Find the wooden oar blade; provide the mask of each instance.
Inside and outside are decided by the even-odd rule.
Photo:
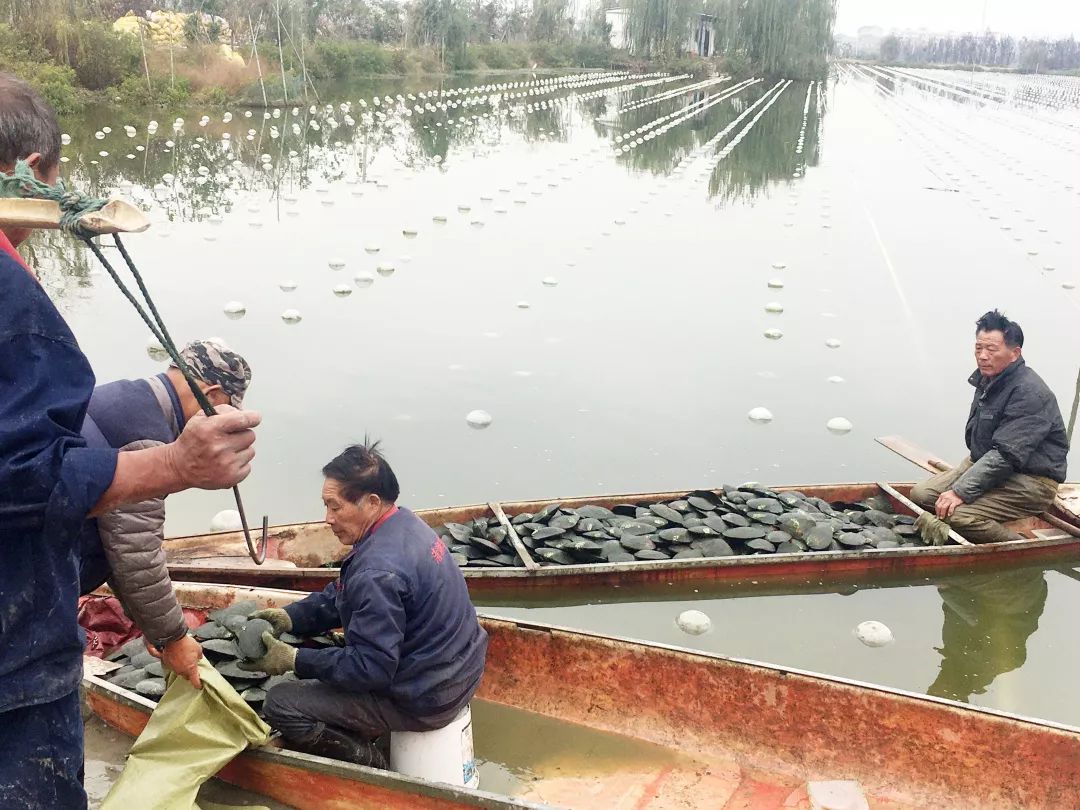
[[[900,436],[885,436],[876,438],[878,443],[909,461],[930,472],[936,473],[949,469],[950,465],[928,451]]]
[[[0,199],[0,227],[13,227],[35,229],[59,229],[61,220],[61,211],[58,203],[46,200],[11,198]],[[100,210],[84,214],[81,219],[83,226],[92,234],[136,233],[146,231],[151,223],[144,213],[131,203],[113,198]]]

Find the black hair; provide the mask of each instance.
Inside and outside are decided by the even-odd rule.
[[[50,169],[59,163],[61,148],[61,137],[60,128],[54,111],[28,83],[8,73],[0,72],[0,164],[13,166],[18,161],[37,151],[41,156],[40,169]]]
[[[1011,348],[1022,347],[1024,343],[1024,336],[1023,331],[1019,324],[1009,319],[996,309],[983,314],[976,322],[976,335],[983,332],[999,331],[1003,334],[1005,345]]]
[[[381,500],[394,503],[400,495],[400,487],[394,472],[379,450],[379,441],[371,442],[366,436],[363,443],[350,446],[321,469],[324,477],[338,481],[342,486],[343,493],[348,500],[356,503],[366,494],[376,494]]]

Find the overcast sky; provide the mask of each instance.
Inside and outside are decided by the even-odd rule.
[[[1025,35],[1080,36],[1080,0],[838,0],[837,33],[852,34],[862,25],[878,25],[884,28],[927,28],[934,31],[982,31],[985,5],[985,26],[997,32]]]

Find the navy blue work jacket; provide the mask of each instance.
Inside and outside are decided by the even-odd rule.
[[[479,685],[486,657],[487,635],[479,623],[462,574],[444,544],[425,523],[409,510],[400,508],[354,547],[343,563],[339,579],[326,588],[286,607],[297,635],[312,635],[341,626],[345,632],[345,648],[300,649],[296,659],[296,674],[302,678],[315,678],[349,691],[372,692],[390,697],[399,707],[419,718],[441,714],[466,705]]]
[[[78,589],[78,536],[86,516],[112,483],[116,462],[115,450],[88,448],[80,432],[94,384],[94,375],[67,324],[39,284],[6,253],[0,250],[0,711],[54,701],[74,691],[80,683],[83,637],[76,620]]]

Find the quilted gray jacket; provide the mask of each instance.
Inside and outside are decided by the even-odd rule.
[[[111,573],[108,580],[110,587],[120,600],[126,612],[150,642],[159,647],[184,635],[187,627],[167,570],[165,552],[162,545],[165,516],[164,498],[155,498],[127,505],[98,518],[98,528]],[[120,451],[134,450],[157,446],[160,442],[143,440],[124,445]]]

